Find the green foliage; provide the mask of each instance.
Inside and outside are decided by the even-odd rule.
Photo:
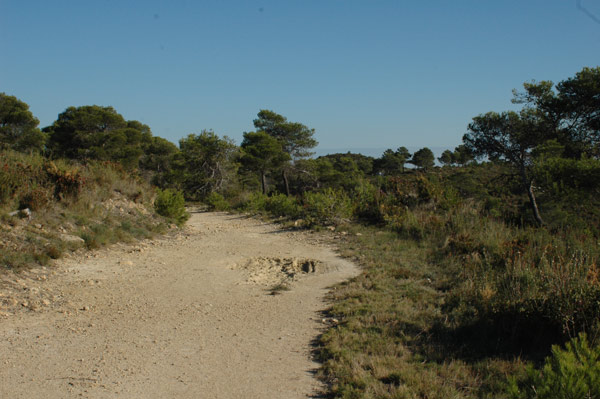
[[[290,155],[284,151],[281,142],[263,131],[251,132],[244,133],[244,139],[241,145],[242,153],[240,160],[244,169],[251,171],[258,172],[261,177],[262,189],[263,194],[267,194],[268,190],[266,178],[268,173],[278,170],[290,159]]]
[[[349,152],[344,154],[332,154],[320,157],[316,160],[318,180],[326,187],[335,188],[341,188],[349,192],[355,189],[365,177],[373,172],[374,168],[374,158]]]
[[[143,153],[139,165],[142,170],[149,174],[147,179],[156,185],[162,188],[166,187],[170,182],[171,176],[169,176],[172,168],[173,159],[179,150],[176,145],[165,139],[157,136],[152,136],[149,141],[143,144]]]
[[[177,190],[169,189],[162,190],[158,189],[154,205],[155,209],[158,214],[174,220],[177,225],[182,225],[190,216],[185,209],[185,200],[182,192]]]
[[[547,121],[541,116],[539,111],[531,108],[525,108],[518,113],[511,111],[500,113],[492,112],[475,117],[468,128],[468,133],[464,135],[463,140],[467,149],[475,155],[480,157],[485,156],[494,161],[506,161],[520,177],[522,192],[528,195],[531,209],[537,225],[543,225],[544,223],[539,211],[533,190],[533,177],[532,170],[533,158],[532,154],[534,149],[548,138],[548,132],[550,128]]]
[[[349,173],[357,174],[358,176],[363,177],[373,172],[374,157],[366,156],[361,154],[348,152],[348,153],[329,154],[318,158],[321,159],[326,159],[330,161],[334,169],[342,174]]]
[[[463,166],[469,163],[474,160],[474,156],[471,150],[467,146],[463,145],[458,145],[460,146],[455,147],[454,151],[452,154],[452,162],[459,165]]]
[[[590,68],[586,67],[572,77],[560,82],[555,87],[552,81],[533,82],[524,84],[525,92],[521,93],[515,92],[514,102],[537,110],[551,127],[547,132],[546,140],[555,138],[564,148],[564,157],[578,159],[583,156],[596,157],[600,155],[599,113],[600,105],[600,67]]]
[[[180,151],[174,156],[173,167],[171,177],[184,192],[187,198],[201,200],[214,191],[221,193],[233,184],[238,167],[235,160],[238,154],[238,149],[228,137],[219,138],[214,132],[204,130],[199,135],[191,134],[179,141]]]
[[[287,156],[287,159],[282,159],[278,165],[281,169],[281,175],[283,182],[283,189],[287,195],[291,194],[290,189],[289,174],[295,172],[295,162],[304,159],[314,153],[309,151],[319,143],[313,138],[314,133],[314,129],[310,129],[300,123],[287,121],[285,117],[269,110],[260,110],[254,122],[255,128],[276,139],[280,144],[283,151]],[[262,173],[262,177],[263,193],[267,194],[265,178],[265,173]],[[264,170],[269,168],[262,168]]]
[[[269,110],[261,110],[257,113],[258,118],[254,120],[254,124],[255,128],[266,133],[275,138],[280,142],[284,151],[293,159],[305,158],[311,155],[310,149],[314,148],[318,143],[313,137],[315,131],[300,123],[287,121],[285,117]]]
[[[208,205],[210,210],[221,211],[226,211],[230,209],[230,205],[225,199],[222,195],[216,192],[212,192],[207,196],[205,197],[204,202]]]
[[[548,189],[552,189],[556,195],[564,195],[568,189],[574,190],[597,191],[600,187],[600,160],[591,158],[573,159],[558,157],[541,158],[536,162],[534,172],[536,177],[536,181]]]
[[[383,211],[386,198],[383,192],[380,190],[373,184],[366,180],[362,180],[359,185],[358,184],[352,194],[352,198],[354,205],[354,216],[361,220],[373,223],[379,223],[384,221],[384,216]]]
[[[29,111],[29,106],[15,97],[0,93],[0,149],[10,149],[23,152],[33,151],[38,152],[42,152],[46,139],[45,135],[38,129],[39,120]]]
[[[80,160],[99,160],[119,162],[126,168],[131,169],[137,168],[146,144],[151,141],[152,134],[149,127],[136,121],[127,121],[111,107],[94,106],[68,107],[51,126],[44,128],[44,132],[49,134],[48,146],[53,157],[58,158],[63,157]]]
[[[460,145],[455,147],[454,151],[446,150],[442,153],[438,160],[441,164],[446,166],[455,165],[459,165],[463,166],[474,160],[474,156],[466,145]]]
[[[581,335],[567,343],[565,349],[554,345],[552,349],[552,356],[546,358],[543,368],[539,371],[531,365],[527,367],[525,378],[521,381],[515,378],[511,380],[509,391],[511,397],[516,399],[527,398],[547,399],[570,398],[574,399],[583,398],[600,398],[600,346],[590,345],[585,334]]]
[[[409,162],[416,166],[417,168],[422,169],[429,169],[433,167],[435,158],[433,152],[429,148],[425,147],[415,152]]]
[[[584,69],[573,77],[561,82],[555,86],[549,81],[524,83],[525,93],[515,93],[514,103],[526,105],[518,112],[509,111],[501,113],[491,112],[474,118],[463,140],[467,149],[477,156],[485,156],[494,161],[502,160],[511,165],[521,178],[521,190],[528,195],[530,204],[536,223],[540,225],[545,224],[537,205],[533,189],[535,177],[548,177],[546,173],[540,173],[547,166],[565,170],[574,167],[576,161],[589,158],[597,159],[600,154],[600,99],[600,67]],[[561,181],[553,181],[552,194],[556,197],[560,197]],[[560,158],[570,159],[571,165],[566,161]]]
[[[268,199],[266,195],[259,192],[251,193],[247,201],[244,202],[242,206],[242,210],[253,213],[265,213]]]
[[[409,151],[404,147],[400,147],[396,152],[388,148],[382,155],[382,156],[374,161],[373,168],[375,172],[385,175],[395,175],[399,174],[403,172],[405,163],[410,159],[411,155]]]
[[[265,205],[265,209],[272,215],[276,217],[285,217],[294,219],[299,217],[301,213],[301,208],[296,198],[292,196],[288,196],[284,194],[276,194],[269,197],[268,198]]]
[[[334,225],[349,219],[353,211],[352,202],[346,193],[342,190],[336,190],[331,188],[327,188],[321,192],[306,192],[303,198],[303,213],[304,219],[309,226],[322,225]]]
[[[442,164],[446,166],[448,166],[454,163],[453,155],[452,151],[448,150],[445,150],[438,159],[438,161]]]

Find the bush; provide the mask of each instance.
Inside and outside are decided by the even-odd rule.
[[[160,215],[173,219],[177,225],[181,225],[189,218],[189,214],[185,211],[185,200],[181,191],[169,189],[162,190],[158,189],[154,205],[156,212]]]
[[[344,191],[340,189],[336,190],[328,188],[321,192],[307,192],[304,196],[303,216],[309,226],[320,225],[331,225],[337,224],[346,219],[350,218],[353,212],[352,202]]]
[[[48,184],[48,177],[43,168],[44,158],[40,155],[34,154],[30,155],[17,153],[12,151],[4,151],[0,153],[0,205],[6,205],[14,200],[20,200],[30,192],[32,188],[42,187]]]
[[[226,211],[230,209],[230,205],[225,199],[222,195],[216,192],[211,192],[204,200],[207,205],[208,205],[210,210],[222,211]]]
[[[268,200],[267,196],[259,192],[256,192],[251,194],[248,200],[243,204],[242,209],[247,212],[254,213],[262,213],[266,211],[266,205]]]
[[[76,198],[80,194],[83,187],[86,183],[86,178],[81,173],[77,167],[68,167],[70,168],[58,167],[55,162],[49,161],[45,166],[46,172],[53,183],[55,188],[55,195],[57,199],[61,200],[67,197]]]
[[[529,398],[549,399],[558,398],[600,398],[600,346],[590,346],[585,334],[581,334],[576,338],[567,343],[565,350],[555,345],[552,349],[552,355],[546,358],[544,366],[540,371],[529,365],[526,371],[526,378],[519,383],[516,379],[511,379],[509,391],[511,397],[516,399]]]
[[[284,194],[277,194],[268,198],[265,205],[267,211],[274,216],[278,217],[283,216],[281,217],[296,218],[300,216],[301,209],[295,197],[289,197]]]
[[[354,213],[356,217],[362,220],[373,223],[380,223],[384,221],[384,216],[382,210],[382,203],[385,198],[381,190],[371,183],[367,181],[361,181],[355,189],[353,195],[354,205]]]
[[[30,210],[37,211],[43,209],[48,206],[52,198],[49,190],[42,187],[36,187],[23,195],[19,201],[19,208],[24,209],[29,208]]]

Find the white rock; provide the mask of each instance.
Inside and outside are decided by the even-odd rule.
[[[84,243],[85,241],[81,237],[64,233],[60,235],[61,240],[66,242],[73,243]]]

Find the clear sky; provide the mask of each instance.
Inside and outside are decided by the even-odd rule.
[[[321,149],[423,147],[453,147],[459,144],[471,117],[492,110],[501,111],[511,108],[511,90],[532,79],[560,81],[572,76],[586,66],[600,66],[600,0],[449,0],[443,1],[337,0],[191,1],[63,0],[0,0],[0,91],[24,100],[41,122],[41,127],[51,124],[68,106],[111,105],[128,120],[138,120],[150,126],[154,134],[176,142],[182,137],[209,128],[240,143],[243,132],[253,130],[252,121],[260,109],[270,109],[314,129]]]

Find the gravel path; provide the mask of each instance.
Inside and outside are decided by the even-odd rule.
[[[321,311],[328,306],[323,299],[329,287],[356,274],[358,270],[310,233],[282,231],[276,226],[240,216],[216,213],[194,213],[183,233],[131,246],[120,246],[62,261],[42,276],[32,272],[18,284],[31,295],[21,311],[0,313],[0,398],[7,398],[288,398],[318,397],[323,388],[313,375],[319,365],[311,360],[311,343],[332,321],[322,319]],[[33,294],[45,299],[35,307]]]

